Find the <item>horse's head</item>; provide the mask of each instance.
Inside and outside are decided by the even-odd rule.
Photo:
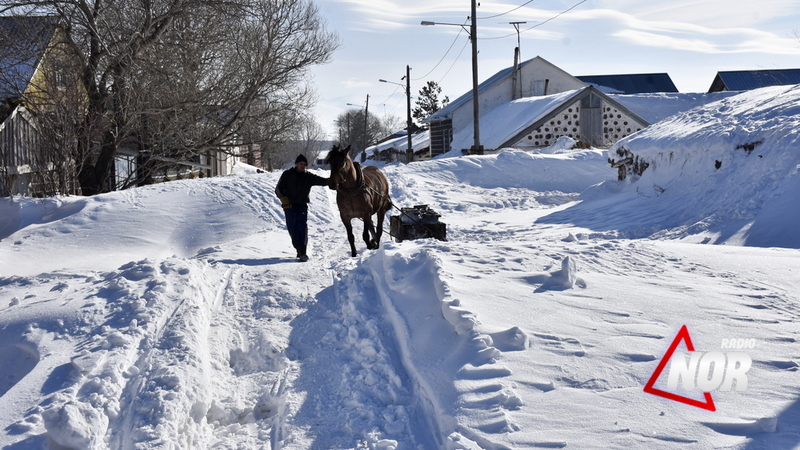
[[[348,175],[353,167],[353,163],[349,155],[350,146],[349,145],[344,149],[337,145],[334,145],[332,149],[328,154],[324,162],[330,166],[331,174],[329,184],[329,189],[336,190],[340,184],[348,181]]]

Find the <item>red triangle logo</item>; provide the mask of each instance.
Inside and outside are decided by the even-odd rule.
[[[717,411],[713,399],[709,392],[704,393],[705,402],[661,390],[654,387],[655,382],[660,376],[669,361],[680,343],[683,340],[688,351],[695,351],[686,325],[683,325],[647,383],[644,388],[644,392],[711,411]]]

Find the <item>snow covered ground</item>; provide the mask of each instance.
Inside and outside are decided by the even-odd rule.
[[[0,447],[10,449],[186,449],[190,448],[343,449],[711,448],[768,449],[800,448],[800,346],[800,261],[797,193],[800,159],[791,125],[781,129],[783,139],[765,139],[758,152],[742,152],[724,128],[742,117],[717,114],[704,132],[691,128],[697,116],[688,115],[637,143],[635,136],[620,144],[634,152],[679,143],[683,151],[661,161],[655,170],[618,182],[603,150],[535,154],[513,151],[385,167],[397,206],[430,205],[447,225],[448,240],[384,241],[378,251],[367,251],[360,241],[358,258],[351,258],[332,190],[314,188],[310,211],[310,262],[296,263],[273,190],[279,174],[240,173],[222,178],[179,181],[85,198],[0,199],[0,401]],[[711,389],[714,411],[643,391],[684,324],[697,354],[749,357],[753,365],[718,372],[700,362],[700,375],[740,374],[732,390]],[[654,382],[658,390],[702,402],[703,391],[669,386],[670,363]],[[776,107],[774,121],[761,121],[760,130],[798,122],[798,114]],[[719,169],[704,167],[709,149],[729,157]],[[759,154],[782,162],[778,171],[760,165]],[[680,340],[677,351],[688,353],[688,343]],[[752,109],[766,97],[752,96]],[[778,99],[786,91],[763,93]],[[688,171],[689,161],[705,161]],[[725,202],[705,201],[712,194]]]

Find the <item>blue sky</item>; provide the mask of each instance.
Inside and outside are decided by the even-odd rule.
[[[718,70],[800,68],[800,0],[773,0],[746,2],[723,0],[552,0],[516,1],[482,0],[478,9],[479,82],[512,64],[518,34],[510,22],[527,22],[519,25],[522,60],[540,56],[574,75],[641,73],[668,73],[680,92],[706,92]],[[471,89],[471,53],[467,33],[458,26],[421,26],[421,21],[468,24],[470,0],[315,0],[329,28],[340,36],[341,44],[329,64],[315,67],[312,72],[319,100],[315,113],[318,121],[328,132],[333,133],[335,117],[356,105],[364,105],[369,94],[369,111],[380,116],[391,115],[406,121],[406,103],[404,91],[399,86],[377,81],[381,79],[403,84],[407,64],[411,67],[411,90],[413,97],[429,79],[438,82],[447,96],[454,99]]]

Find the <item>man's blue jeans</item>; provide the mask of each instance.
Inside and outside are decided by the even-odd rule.
[[[305,254],[307,242],[307,223],[308,207],[305,205],[301,206],[294,206],[284,210],[287,228],[291,237],[293,247],[298,250],[298,253]]]

